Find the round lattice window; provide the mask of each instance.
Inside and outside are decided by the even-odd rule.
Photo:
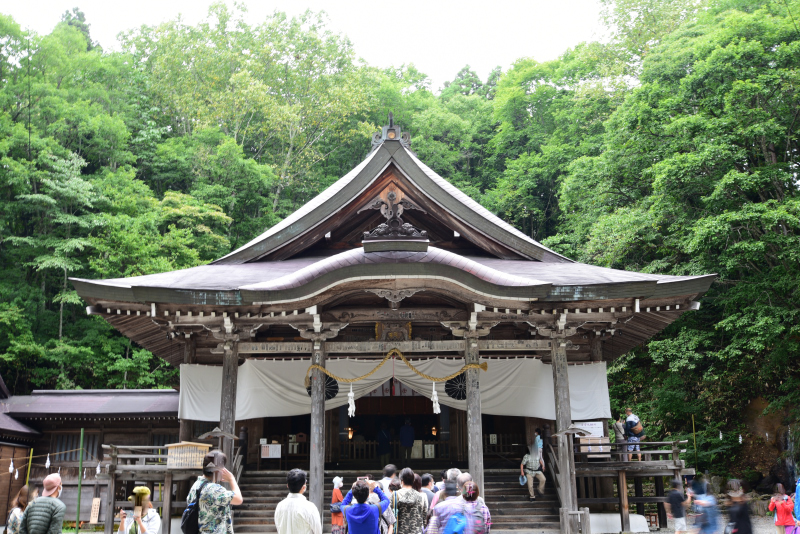
[[[457,400],[462,400],[466,399],[466,378],[465,373],[462,373],[457,376],[445,382],[445,392],[450,397]]]
[[[337,381],[331,377],[326,375],[325,386],[325,400],[330,400],[337,396],[339,390],[339,386]],[[309,396],[311,396],[311,388],[310,386],[306,388]]]

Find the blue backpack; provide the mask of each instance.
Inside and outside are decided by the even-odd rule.
[[[467,534],[467,519],[463,511],[458,511],[451,516],[445,526],[444,534]]]

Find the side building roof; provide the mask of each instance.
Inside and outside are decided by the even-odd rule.
[[[138,418],[177,417],[179,393],[173,389],[161,389],[149,390],[135,389],[131,390],[36,390],[30,395],[13,396],[1,403],[2,411],[10,418],[34,419],[48,417],[123,417]]]

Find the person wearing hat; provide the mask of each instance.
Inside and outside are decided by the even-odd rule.
[[[534,478],[538,481],[538,490],[540,494],[544,494],[545,481],[546,481],[544,474],[545,466],[541,455],[541,451],[535,442],[529,445],[529,452],[523,458],[520,467],[520,483],[527,483],[530,500],[535,500],[535,492],[533,484]]]
[[[741,489],[728,492],[731,501],[728,510],[729,520],[734,526],[736,534],[752,534],[752,526],[749,508],[746,497]]]
[[[342,534],[345,532],[344,523],[344,519],[341,511],[339,512],[332,512],[331,515],[332,534]],[[343,485],[343,478],[338,476],[333,478],[333,482],[334,490],[333,489],[331,504],[340,504],[343,500],[343,496],[340,489]]]
[[[193,485],[187,497],[187,504],[193,503],[199,491],[200,497],[198,503],[198,522],[200,534],[233,534],[231,506],[242,504],[243,498],[234,475],[225,468],[227,458],[225,454],[218,450],[212,450],[205,455],[203,462],[203,473]],[[231,491],[222,486],[219,482],[226,482],[230,485]]]
[[[161,518],[153,506],[151,499],[151,493],[149,489],[143,485],[134,489],[134,493],[141,497],[141,512],[138,516],[134,513],[129,514],[126,510],[120,509],[120,526],[118,532],[121,534],[159,534],[162,525]],[[134,496],[128,499],[136,502]]]
[[[43,487],[42,496],[30,503],[25,510],[20,521],[19,534],[61,534],[66,507],[59,497],[62,490],[62,482],[59,474],[55,473],[47,476],[43,481]]]

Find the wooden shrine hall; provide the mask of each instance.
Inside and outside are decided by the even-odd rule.
[[[322,511],[325,458],[332,444],[325,424],[326,410],[348,406],[349,394],[362,399],[391,378],[409,386],[433,412],[438,404],[464,411],[468,470],[482,489],[484,484],[484,436],[481,413],[545,419],[555,422],[560,506],[569,513],[579,512],[574,469],[564,468],[576,460],[567,452],[572,421],[610,419],[605,364],[650,339],[685,312],[696,309],[715,276],[667,276],[616,270],[577,263],[551,250],[507,224],[427,167],[411,150],[409,135],[391,122],[372,138],[372,150],[363,162],[300,209],[247,244],[206,266],[146,276],[101,280],[71,279],[91,314],[99,315],[136,343],[181,369],[180,409],[182,441],[194,438],[190,421],[217,421],[222,430],[235,435],[236,420],[311,414],[307,431],[310,498]],[[456,374],[465,394],[453,396],[439,379]],[[683,463],[676,458],[666,473],[679,473]],[[231,459],[232,440],[226,440],[222,446]],[[375,369],[382,362],[386,362],[369,377],[351,382]]]

